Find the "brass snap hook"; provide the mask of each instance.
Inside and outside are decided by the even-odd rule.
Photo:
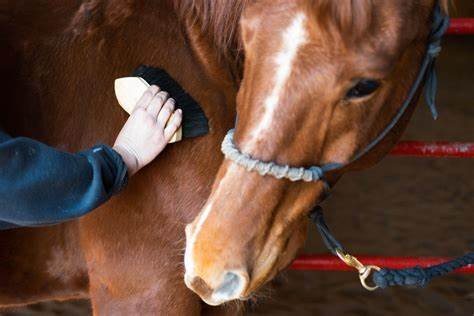
[[[359,275],[360,281],[363,287],[368,290],[370,291],[374,291],[380,287],[376,285],[375,286],[371,286],[366,284],[366,280],[370,275],[372,271],[373,270],[380,271],[381,269],[380,267],[373,265],[367,265],[369,266],[365,266],[364,271],[359,271]]]
[[[347,253],[345,253],[340,249],[336,249],[336,254],[345,264],[358,270],[359,274],[360,281],[363,287],[370,291],[375,291],[378,287],[377,285],[371,286],[366,283],[366,280],[370,275],[373,270],[380,271],[381,269],[380,267],[373,265],[365,265],[360,262],[357,258]]]

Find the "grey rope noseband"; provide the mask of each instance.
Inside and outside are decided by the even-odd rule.
[[[291,181],[298,181],[313,182],[321,180],[324,173],[324,167],[312,166],[308,168],[302,167],[294,167],[286,165],[282,165],[272,162],[266,162],[253,158],[249,154],[243,153],[236,147],[233,140],[235,131],[235,129],[231,129],[227,134],[222,142],[221,149],[226,158],[243,167],[248,171],[254,171],[263,176],[270,175],[278,179],[287,179]]]

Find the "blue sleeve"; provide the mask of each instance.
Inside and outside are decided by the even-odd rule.
[[[72,154],[59,151],[44,144],[27,138],[10,138],[0,131],[0,229],[22,226],[38,226],[58,223],[79,217],[86,214],[106,201],[115,193],[119,191],[127,184],[127,169],[120,155],[108,146],[104,145],[98,145],[89,150],[76,154]]]

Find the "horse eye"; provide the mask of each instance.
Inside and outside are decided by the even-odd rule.
[[[367,96],[373,93],[380,86],[380,82],[376,80],[365,79],[361,79],[347,92],[346,97],[346,99],[357,98],[359,98]]]

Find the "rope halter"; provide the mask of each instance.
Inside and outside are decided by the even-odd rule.
[[[367,153],[383,140],[401,118],[413,100],[424,83],[425,89],[425,100],[434,120],[438,115],[435,102],[437,87],[437,80],[435,70],[435,61],[441,50],[441,39],[449,24],[449,17],[443,13],[438,2],[434,9],[431,30],[428,40],[428,46],[417,76],[410,89],[404,102],[390,122],[378,136],[346,164],[330,164],[321,166],[297,167],[262,161],[252,157],[248,154],[241,152],[235,145],[233,140],[235,130],[231,129],[224,138],[221,149],[226,158],[250,171],[254,171],[263,176],[268,175],[280,179],[284,178],[293,181],[315,182],[322,180],[327,191],[329,187],[324,178],[325,172],[343,167],[348,164],[353,162]],[[332,234],[324,221],[322,210],[318,205],[310,212],[310,217],[317,227],[328,249],[345,263],[358,271],[361,283],[368,290],[398,285],[407,286],[423,286],[434,277],[443,275],[463,266],[474,264],[474,251],[458,258],[432,267],[417,267],[405,269],[382,269],[376,266],[364,265],[355,257],[346,252],[342,246]],[[366,280],[372,272],[374,286],[367,285]]]

